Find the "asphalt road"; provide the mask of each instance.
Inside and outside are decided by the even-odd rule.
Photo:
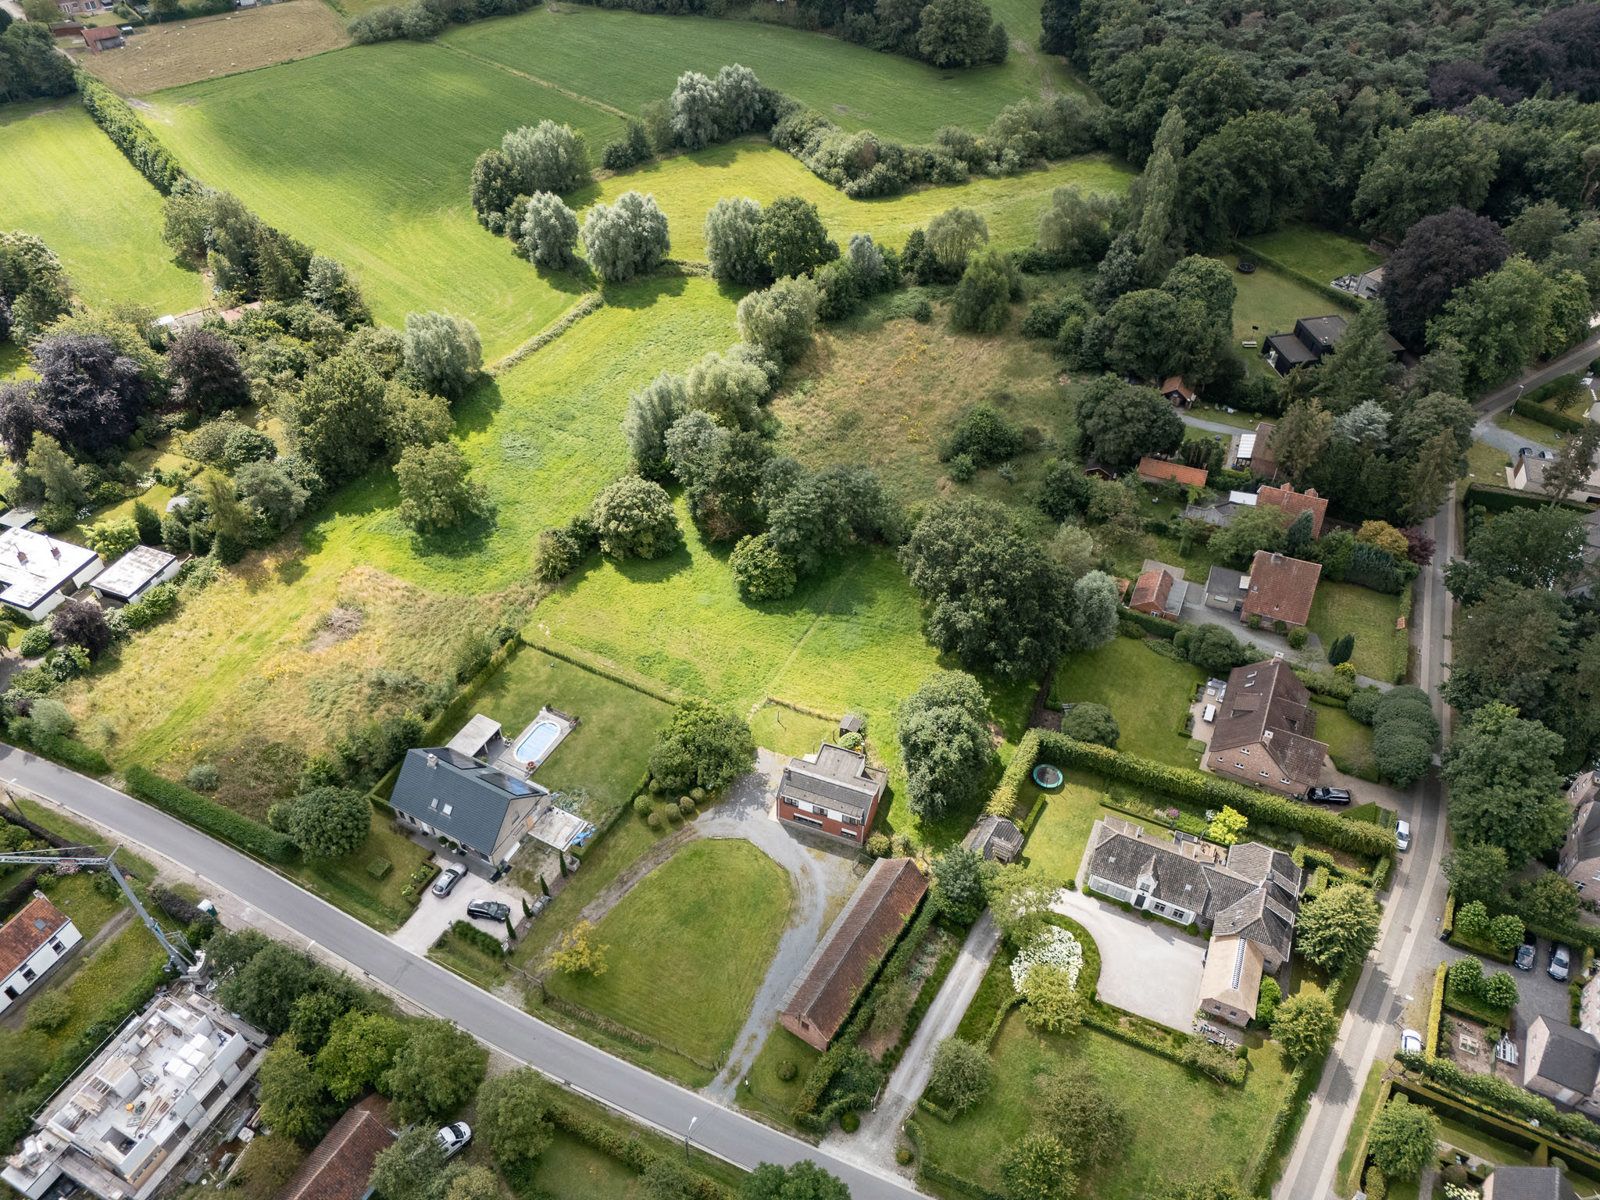
[[[1600,327],[1584,342],[1546,364],[1482,398],[1475,406],[1479,411],[1491,416],[1511,407],[1524,390],[1535,388],[1564,374],[1585,374],[1587,366],[1600,354]]]
[[[749,1170],[762,1162],[791,1163],[810,1158],[846,1182],[855,1200],[906,1200],[919,1194],[904,1182],[848,1163],[606,1053],[537,1019],[405,949],[266,867],[185,824],[111,788],[11,746],[0,744],[0,777],[122,837],[132,850],[144,848],[189,867],[214,887],[310,938],[322,952],[343,963],[350,973],[383,984],[433,1014],[453,1021],[485,1044],[634,1119],[675,1137],[689,1136],[696,1147]]]

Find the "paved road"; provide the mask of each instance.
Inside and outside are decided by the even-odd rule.
[[[855,1200],[906,1200],[919,1194],[903,1181],[848,1163],[612,1056],[535,1018],[403,948],[269,869],[187,825],[117,791],[13,747],[0,745],[0,777],[120,835],[132,849],[145,848],[197,871],[209,884],[309,937],[321,951],[344,964],[351,974],[363,976],[403,995],[427,1011],[451,1020],[486,1044],[643,1123],[681,1138],[693,1123],[693,1145],[747,1169],[766,1161],[786,1164],[810,1158],[845,1181]]]
[[[1588,339],[1544,366],[1530,372],[1519,379],[1487,395],[1475,405],[1479,410],[1491,416],[1512,407],[1524,390],[1537,387],[1564,374],[1586,374],[1588,365],[1600,352],[1600,326]]]
[[[1398,1042],[1399,1020],[1408,1000],[1423,983],[1440,957],[1436,938],[1446,885],[1440,866],[1447,843],[1442,784],[1433,774],[1401,803],[1400,815],[1410,821],[1413,833],[1412,849],[1398,858],[1377,949],[1367,960],[1292,1153],[1273,1194],[1276,1200],[1318,1200],[1331,1195],[1337,1163],[1352,1125],[1356,1100],[1373,1063],[1389,1056]],[[1443,583],[1443,565],[1454,551],[1457,533],[1454,493],[1428,526],[1439,552],[1417,578],[1418,682],[1433,699],[1448,739],[1451,713],[1439,697],[1445,673],[1453,609]]]

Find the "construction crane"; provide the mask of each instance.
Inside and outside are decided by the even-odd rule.
[[[180,973],[192,970],[196,964],[196,956],[181,933],[169,935],[151,915],[132,888],[114,858],[118,847],[103,855],[90,854],[85,847],[70,847],[63,849],[0,853],[0,865],[16,864],[43,867],[69,866],[75,869],[104,869],[114,879],[138,916],[164,949],[173,968]]]

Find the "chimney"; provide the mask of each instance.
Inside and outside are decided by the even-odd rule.
[[[16,551],[17,557],[19,564],[25,564],[29,561],[26,552],[19,547]]]
[[[429,769],[434,769],[438,767],[439,760],[437,755],[431,752],[426,755],[426,764]]]
[[[49,546],[50,553],[54,559],[59,560],[61,557],[61,553],[59,548],[53,541]]]
[[[1274,552],[1271,557],[1271,562],[1275,565],[1281,565],[1284,560],[1284,555],[1280,552]]]

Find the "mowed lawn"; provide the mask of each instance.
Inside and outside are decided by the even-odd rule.
[[[1270,257],[1290,269],[1298,271],[1319,282],[1327,284],[1342,276],[1360,274],[1377,266],[1382,260],[1361,242],[1338,233],[1302,225],[1292,225],[1274,232],[1247,239],[1244,244],[1251,250]]]
[[[667,365],[679,368],[736,338],[731,305],[708,280],[667,277],[613,292],[609,303],[542,349],[457,404],[457,437],[497,509],[493,522],[441,539],[420,539],[399,520],[393,473],[380,470],[346,488],[301,537],[249,557],[185,603],[183,619],[159,624],[123,646],[119,663],[72,687],[67,696],[87,736],[118,762],[134,761],[179,772],[214,748],[257,736],[315,751],[371,712],[374,672],[383,669],[435,680],[453,669],[465,640],[491,628],[524,601],[537,532],[581,512],[605,483],[626,469],[628,456],[619,426],[630,393]],[[357,607],[364,615],[360,631],[340,642],[317,638],[334,606]]]
[[[399,325],[409,311],[442,310],[466,316],[476,322],[489,360],[504,354],[552,322],[587,286],[570,276],[542,275],[516,256],[510,241],[491,235],[476,223],[468,193],[472,163],[509,128],[547,118],[579,127],[596,146],[622,129],[617,116],[541,85],[434,45],[400,41],[350,49],[156,94],[143,116],[190,170],[213,186],[232,191],[265,219],[353,269],[379,321]]]
[[[704,223],[707,212],[723,197],[750,197],[764,204],[784,195],[799,195],[815,204],[830,233],[843,249],[851,233],[866,232],[884,244],[900,247],[913,228],[924,226],[934,216],[955,205],[972,207],[987,220],[991,244],[1020,252],[1037,239],[1038,221],[1056,187],[1073,186],[1084,192],[1125,193],[1133,173],[1105,155],[1089,155],[1011,177],[976,177],[964,185],[925,188],[899,196],[865,200],[852,199],[814,175],[797,159],[762,140],[748,139],[662,160],[616,175],[573,199],[611,201],[628,189],[651,193],[668,217],[674,257],[696,260],[705,259]]]
[[[179,267],[162,239],[162,198],[93,122],[74,96],[48,104],[12,104],[0,108],[0,229],[23,231],[41,237],[60,258],[78,295],[92,307],[134,303],[159,315],[185,311],[203,304],[205,291],[200,274]]]
[[[1107,814],[1127,818],[1103,807],[1104,793],[1101,779],[1070,772],[1061,788],[1049,794],[1045,809],[1027,841],[1025,853],[1030,865],[1047,877],[1063,883],[1076,877],[1094,822]],[[1017,811],[1028,813],[1042,791],[1030,781],[1023,786]]]
[[[692,841],[642,879],[596,926],[594,940],[607,947],[603,975],[568,978],[552,971],[545,980],[549,991],[711,1064],[721,1061],[742,1026],[788,919],[793,891],[786,872],[754,846],[741,840]]]
[[[495,61],[558,87],[636,113],[647,103],[668,96],[680,74],[691,69],[712,75],[723,66],[736,63],[752,68],[764,83],[820,111],[846,129],[870,128],[881,136],[915,142],[931,141],[939,127],[959,124],[979,132],[1008,104],[1039,95],[1039,79],[1034,65],[1019,56],[1001,65],[946,72],[903,56],[881,53],[833,37],[754,21],[643,14],[564,4],[558,12],[545,6],[514,17],[451,29],[442,39],[443,45]]]
[[[1361,778],[1376,779],[1376,769],[1372,748],[1372,730],[1354,719],[1342,706],[1316,704],[1313,709],[1316,717],[1315,738],[1328,744],[1330,758],[1337,769]]]
[[[1197,685],[1205,681],[1205,673],[1193,665],[1170,659],[1152,650],[1144,640],[1118,636],[1097,650],[1068,656],[1057,669],[1052,698],[1061,703],[1095,702],[1109,707],[1121,730],[1118,750],[1183,767],[1196,767],[1199,760],[1199,744],[1181,732],[1184,716]]]
[[[1067,1038],[1033,1032],[1015,1012],[1007,1018],[993,1049],[993,1091],[973,1109],[949,1124],[919,1113],[918,1123],[930,1161],[996,1190],[1000,1187],[1001,1148],[1015,1144],[1032,1126],[1035,1076],[1062,1064],[1079,1067],[1128,1111],[1129,1131],[1113,1161],[1082,1176],[1082,1194],[1101,1200],[1144,1200],[1172,1182],[1207,1180],[1222,1172],[1240,1176],[1267,1134],[1288,1082],[1288,1073],[1273,1044],[1251,1052],[1251,1071],[1243,1088],[1229,1087],[1206,1079],[1173,1062],[1086,1028]]]
[[[1322,582],[1317,589],[1308,625],[1326,647],[1347,632],[1355,635],[1352,661],[1358,673],[1385,682],[1398,682],[1404,675],[1407,665],[1409,644],[1406,630],[1396,628],[1397,619],[1410,613],[1401,613],[1400,596],[1382,593],[1350,583]]]
[[[1234,334],[1236,343],[1248,340],[1260,342],[1273,333],[1291,331],[1298,318],[1340,311],[1331,299],[1289,276],[1260,263],[1254,273],[1245,275],[1234,270],[1232,275],[1237,291],[1234,309]],[[1237,255],[1223,255],[1218,258],[1232,270],[1237,264]],[[1247,359],[1259,355],[1259,348],[1252,350],[1240,349]]]

